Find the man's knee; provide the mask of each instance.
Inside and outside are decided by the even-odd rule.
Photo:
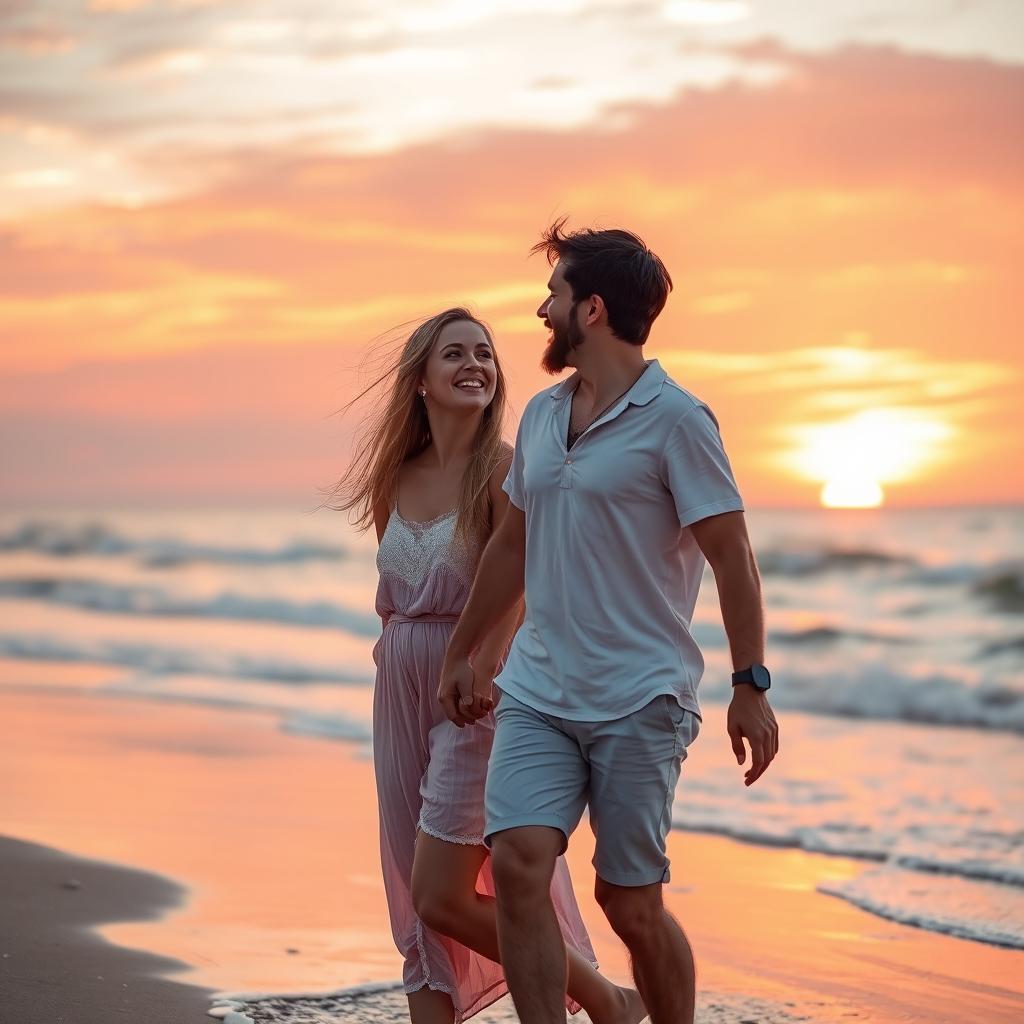
[[[564,842],[563,834],[556,829],[543,826],[529,826],[510,829],[495,834],[491,841],[493,876],[499,899],[521,901],[548,895],[555,864]]]
[[[628,947],[641,946],[654,935],[664,916],[661,883],[634,887],[615,886],[598,877],[595,888],[595,897],[613,930]]]

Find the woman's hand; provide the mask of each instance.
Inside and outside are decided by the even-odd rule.
[[[473,662],[474,678],[471,702],[463,705],[463,714],[475,721],[487,716],[493,709],[495,704],[493,697],[493,679],[497,671],[497,665],[489,662],[479,663]]]

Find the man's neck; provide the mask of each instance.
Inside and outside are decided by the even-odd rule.
[[[580,398],[593,406],[600,406],[612,400],[630,386],[644,371],[647,365],[642,346],[635,346],[612,338],[613,345],[585,346],[583,350],[577,349],[579,360],[576,367],[579,374],[577,393]]]

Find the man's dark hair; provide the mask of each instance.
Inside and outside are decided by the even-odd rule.
[[[597,230],[584,229],[567,233],[563,231],[567,218],[562,218],[550,226],[530,253],[544,252],[552,266],[560,260],[564,265],[564,277],[571,287],[574,304],[597,294],[605,301],[610,329],[621,340],[640,346],[646,342],[653,322],[663,309],[672,286],[670,275],[662,262],[636,234],[620,229]]]

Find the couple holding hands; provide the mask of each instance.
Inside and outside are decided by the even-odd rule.
[[[694,1011],[694,962],[685,934],[663,904],[661,886],[670,878],[666,846],[676,782],[701,721],[696,691],[704,661],[689,629],[705,561],[712,565],[735,669],[727,732],[739,765],[751,755],[744,782],[753,784],[778,752],[778,728],[769,702],[760,583],[738,492],[713,413],[644,354],[644,345],[673,285],[664,264],[635,234],[621,230],[565,231],[563,220],[551,226],[536,247],[553,267],[538,315],[551,333],[541,364],[553,375],[573,366],[574,374],[533,397],[524,410],[513,451],[502,439],[507,387],[490,330],[464,308],[448,309],[422,323],[408,336],[396,365],[375,383],[388,389],[335,493],[362,528],[374,525],[379,542],[377,610],[384,624],[377,646],[373,727],[383,878],[413,1024],[458,1024],[510,991],[522,1022],[552,1024],[583,1006],[595,1024],[692,1024]],[[617,986],[599,974],[562,854],[586,807],[595,837],[596,900],[630,953],[636,989]]]

